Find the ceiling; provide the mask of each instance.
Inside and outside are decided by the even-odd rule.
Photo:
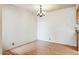
[[[45,4],[43,5],[42,3],[42,8],[47,12],[55,10],[61,9],[69,7],[75,7],[77,5],[73,4]],[[23,8],[31,12],[36,13],[36,12],[39,8],[39,5],[37,4],[14,4],[15,6]]]

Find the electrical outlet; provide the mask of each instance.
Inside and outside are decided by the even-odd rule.
[[[12,44],[13,47],[15,45],[13,41]]]

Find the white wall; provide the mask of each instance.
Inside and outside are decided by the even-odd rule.
[[[3,12],[2,10],[3,14],[3,17],[2,15],[3,19],[3,50],[9,49],[23,44],[36,40],[36,32],[37,20],[36,22],[37,18],[36,15],[31,13],[24,9],[19,8],[12,5],[5,5],[3,8]],[[12,42],[16,43],[14,44],[16,45],[12,46]]]
[[[0,54],[2,54],[2,5],[0,5]]]
[[[75,22],[76,22],[75,18],[76,20],[75,16],[76,12],[75,14],[76,10],[75,12],[75,7],[69,7],[71,8],[66,8],[54,11],[50,12],[47,13],[46,16],[42,17],[43,18],[38,17],[38,40],[42,40],[52,42],[64,44],[69,45],[76,46],[75,31]]]

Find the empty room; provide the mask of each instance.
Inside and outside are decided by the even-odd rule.
[[[2,53],[2,5],[0,5],[0,56]]]
[[[40,4],[42,5],[38,4],[4,4],[2,8],[2,49],[3,55],[79,55],[79,27],[78,29],[79,25],[79,5],[73,4]]]

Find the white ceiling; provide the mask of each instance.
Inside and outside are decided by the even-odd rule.
[[[75,4],[45,4],[41,6],[43,7],[42,8],[46,11],[48,12],[51,11],[56,10],[64,8],[76,6]],[[31,12],[36,13],[36,12],[39,8],[39,5],[37,4],[14,4],[15,6],[20,7],[26,9]]]

